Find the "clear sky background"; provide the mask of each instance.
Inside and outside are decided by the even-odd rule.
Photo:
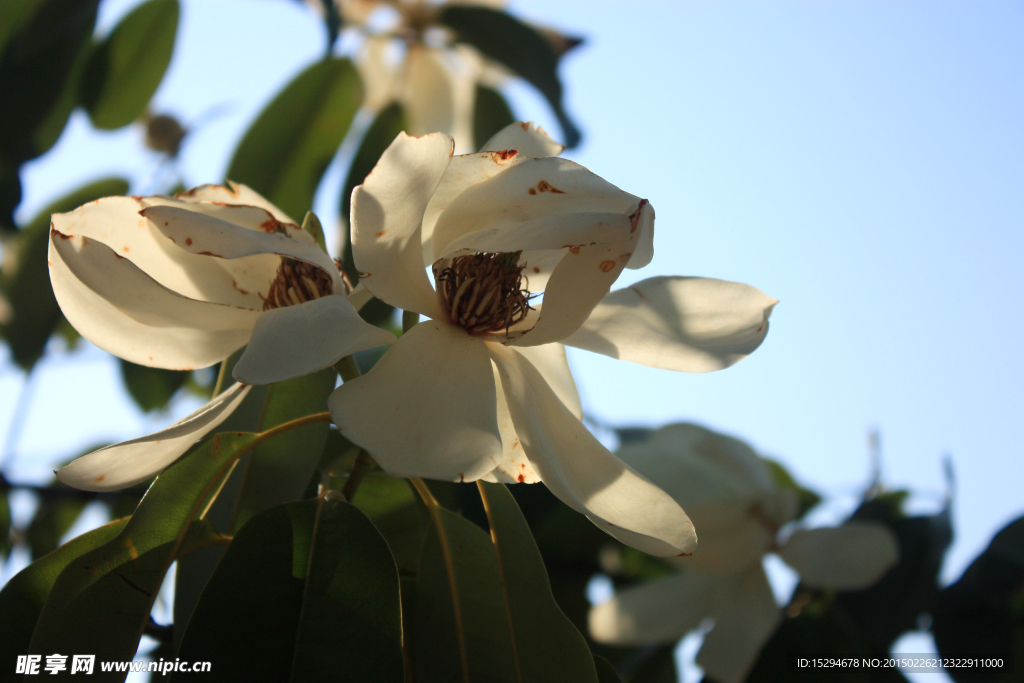
[[[883,483],[914,490],[913,510],[934,512],[947,492],[941,461],[948,453],[956,470],[955,537],[942,577],[955,581],[998,529],[1024,512],[1022,443],[1024,230],[1024,7],[1015,2],[977,1],[736,2],[519,0],[510,6],[519,16],[584,36],[588,42],[565,59],[562,70],[568,105],[586,135],[582,146],[566,155],[633,194],[648,198],[657,211],[655,261],[643,271],[626,271],[619,284],[661,274],[700,275],[751,283],[779,300],[766,342],[752,357],[721,373],[686,375],[646,368],[583,352],[569,355],[588,412],[605,423],[657,425],[688,419],[740,436],[789,467],[799,480],[834,500],[818,517],[832,520],[848,511],[871,477],[866,434],[875,428],[882,434]],[[186,142],[178,166],[187,186],[222,180],[233,148],[265,103],[323,50],[322,28],[302,5],[284,0],[185,0],[175,58],[153,103],[188,124],[209,118]],[[20,376],[8,366],[0,374],[0,416],[28,397],[27,419],[14,447],[13,474],[37,478],[84,444],[138,436],[195,407],[190,398],[177,402],[170,415],[143,418],[131,407],[105,354],[87,347],[70,359],[52,358],[41,365],[28,393],[19,395]],[[20,218],[27,219],[55,197],[95,177],[127,173],[137,194],[154,190],[160,158],[142,149],[140,129],[99,135],[78,112],[53,151],[28,167]],[[560,129],[545,104],[524,85],[509,86],[517,115],[540,122],[558,138]],[[317,208],[325,223],[335,223],[340,175],[335,167],[328,176],[330,199],[318,198]],[[107,30],[136,0],[104,0],[100,31]],[[0,441],[10,430],[0,417]]]

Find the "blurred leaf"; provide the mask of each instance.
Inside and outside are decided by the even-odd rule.
[[[191,371],[181,371],[143,366],[121,359],[120,364],[122,379],[130,395],[138,407],[144,412],[149,412],[163,409],[179,389],[183,386]]]
[[[995,535],[987,549],[974,560],[959,580],[941,591],[933,614],[932,629],[940,655],[944,657],[963,655],[1003,658],[1004,668],[949,669],[948,674],[959,683],[1011,680],[1012,672],[1020,673],[1024,655],[1024,516],[1007,525]]]
[[[85,497],[76,496],[63,484],[53,484],[47,492],[42,494],[34,516],[25,533],[33,558],[39,558],[58,548],[61,539],[78,519],[89,501]],[[72,495],[60,495],[63,493],[72,493]]]
[[[486,56],[500,62],[533,85],[550,103],[563,130],[564,141],[569,149],[580,143],[580,132],[564,110],[562,102],[562,86],[557,74],[558,57],[550,41],[535,29],[504,12],[483,7],[454,4],[449,4],[442,7],[439,13],[439,21],[456,32],[457,39],[474,47]]]
[[[821,497],[814,492],[800,485],[783,465],[773,460],[766,458],[761,459],[767,466],[771,474],[776,487],[783,490],[790,490],[795,494],[798,504],[797,513],[794,520],[800,519],[821,501]]]
[[[593,657],[584,638],[562,612],[553,597],[544,564],[529,527],[508,489],[502,484],[477,481],[487,514],[494,548],[497,558],[505,606],[509,614],[508,621],[512,635],[512,651],[516,659],[517,678],[521,681],[587,681],[596,683],[597,677]]]
[[[234,680],[257,681],[404,681],[398,574],[383,537],[357,508],[339,500],[318,498],[274,507],[253,517],[234,538],[210,581],[188,625],[179,656],[192,661],[216,661]],[[178,674],[172,680],[189,680],[191,676]]]
[[[596,668],[598,683],[622,683],[614,667],[608,660],[595,654],[594,659]]]
[[[8,674],[15,671],[16,657],[29,651],[29,645],[37,620],[53,584],[66,566],[80,556],[109,542],[123,529],[127,520],[121,519],[100,527],[69,541],[53,552],[37,559],[8,581],[0,592],[0,613],[3,617],[0,621],[0,669]]]
[[[899,506],[900,497],[879,496],[862,504],[850,519],[879,521],[887,525],[895,534],[899,544],[900,561],[874,585],[863,590],[842,592],[837,595],[837,603],[852,621],[872,652],[887,653],[893,642],[905,632],[918,629],[918,617],[933,610],[939,592],[938,577],[944,555],[952,539],[951,513],[948,505],[934,516],[904,517]]]
[[[473,124],[474,130],[474,139],[479,147],[483,145],[498,132],[516,120],[507,102],[500,92],[492,88],[478,84],[476,88],[474,118]]]
[[[433,523],[428,531],[421,557],[415,596],[415,631],[412,637],[415,681],[517,681],[516,669],[497,561],[491,541],[479,527],[442,508],[435,507],[432,511]]]
[[[105,196],[124,195],[128,190],[128,182],[116,177],[94,182],[71,193],[48,206],[17,234],[13,264],[0,273],[0,289],[7,298],[11,308],[11,318],[0,329],[10,348],[14,359],[23,369],[30,369],[42,354],[47,341],[63,318],[52,291],[47,264],[50,217],[52,213],[67,212],[89,201]]]
[[[327,422],[305,426],[261,444],[254,449],[245,465],[242,487],[237,500],[232,529],[236,532],[256,514],[277,505],[300,499],[321,458],[330,427]],[[335,387],[337,373],[332,367],[316,373],[271,385],[264,404],[258,430],[264,431],[298,418],[326,411],[328,397]]]
[[[300,219],[311,207],[314,194],[322,176],[346,134],[363,97],[362,83],[355,69],[347,59],[331,58],[310,66],[286,87],[263,111],[247,132],[236,150],[227,174],[231,180],[247,184],[294,218]]]
[[[74,652],[95,654],[98,660],[131,660],[135,653],[154,600],[170,564],[181,551],[190,525],[228,472],[237,457],[256,442],[257,435],[232,433],[215,435],[201,446],[176,462],[159,475],[126,525],[114,539],[72,561],[56,580],[40,616],[28,653]],[[119,680],[124,677],[100,675],[100,680]]]
[[[172,56],[179,15],[178,0],[148,0],[128,13],[106,38],[93,49],[83,75],[80,97],[95,127],[108,130],[124,127],[143,116],[149,101],[158,88]]]
[[[8,39],[32,18],[34,14],[43,4],[38,0],[7,0],[0,5],[0,54],[2,54]]]
[[[630,426],[613,428],[619,440],[620,447],[644,442],[653,434],[655,430],[647,427]]]
[[[675,644],[653,646],[636,651],[630,660],[624,662],[619,666],[627,672],[623,678],[624,683],[677,683],[679,676],[675,663],[675,658],[674,654]]]
[[[0,128],[0,159],[7,168],[6,173],[16,173],[20,164],[47,151],[48,147],[39,147],[40,141],[52,144],[57,138],[51,134],[36,137],[37,128],[47,119],[73,76],[73,66],[80,53],[86,49],[94,27],[99,0],[41,0],[28,8],[23,1],[13,2],[6,0],[0,7],[0,15],[6,25],[0,29],[0,40],[7,34],[6,43],[0,56]],[[51,129],[55,124],[51,120],[47,125]]]
[[[11,521],[9,504],[8,499],[8,489],[6,484],[0,484],[0,562],[5,561],[11,546],[10,541]]]

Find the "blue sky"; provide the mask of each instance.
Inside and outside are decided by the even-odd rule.
[[[869,479],[867,432],[881,430],[884,483],[915,490],[915,510],[934,511],[946,492],[941,459],[948,453],[956,467],[955,540],[942,576],[953,581],[1002,525],[1024,512],[1022,446],[1018,434],[1024,395],[1022,295],[1024,291],[1024,70],[1024,8],[1013,2],[587,2],[524,0],[510,4],[518,15],[586,36],[588,43],[566,58],[562,71],[569,106],[585,132],[585,144],[567,155],[629,192],[648,198],[657,211],[656,260],[642,272],[627,271],[620,283],[660,274],[698,275],[747,282],[779,299],[763,348],[734,368],[706,375],[684,375],[645,368],[582,352],[570,356],[587,411],[606,423],[658,425],[685,418],[737,435],[788,465],[799,479],[837,501],[819,515],[824,520],[846,512]],[[183,149],[180,168],[189,185],[222,180],[232,148],[264,103],[322,50],[321,28],[300,4],[283,0],[186,1],[174,62],[154,102],[189,123],[222,104],[225,109],[196,132]],[[85,349],[79,362],[49,360],[37,375],[14,470],[32,476],[48,470],[43,458],[59,459],[83,443],[133,436],[166,422],[170,417],[143,418],[130,409],[103,353]],[[67,189],[108,172],[130,173],[136,193],[151,189],[158,159],[142,151],[140,130],[96,135],[78,113],[53,152],[28,168],[21,216],[27,217]],[[558,134],[558,127],[545,104],[523,85],[511,85],[516,112]],[[20,378],[9,369],[0,373],[0,415],[11,415]],[[133,1],[105,0],[101,26],[111,26]],[[55,407],[74,409],[60,431],[46,427]],[[319,198],[317,208],[326,223],[335,221],[333,202]],[[341,181],[336,168],[328,178],[333,198]],[[173,412],[186,413],[193,405],[183,400]]]

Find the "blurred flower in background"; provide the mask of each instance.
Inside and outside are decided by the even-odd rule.
[[[696,661],[716,681],[735,683],[743,680],[782,617],[762,565],[763,555],[773,552],[800,574],[804,586],[842,590],[869,587],[899,560],[899,548],[894,534],[880,524],[855,520],[834,528],[784,528],[804,513],[795,487],[781,485],[770,466],[743,442],[692,424],[673,424],[657,430],[647,440],[620,448],[619,457],[661,486],[687,510],[698,532],[698,548],[691,557],[675,559],[680,572],[618,592],[611,600],[592,608],[588,622],[593,639],[618,646],[675,642],[710,617],[715,626],[706,636]]]

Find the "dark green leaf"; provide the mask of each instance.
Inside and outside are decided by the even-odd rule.
[[[360,448],[344,437],[337,429],[331,429],[328,434],[320,461],[317,467],[320,471],[330,476],[337,476],[349,472]]]
[[[348,130],[354,115],[362,103],[363,87],[356,70],[347,59],[332,58],[316,63],[300,74],[266,107],[244,136],[230,164],[227,178],[247,184],[294,218],[299,219],[311,208],[314,194],[321,178]]]
[[[797,514],[793,519],[800,519],[821,501],[821,497],[814,492],[801,486],[781,464],[768,458],[762,458],[769,470],[777,488],[791,491],[795,494],[798,504]]]
[[[372,472],[365,477],[352,502],[368,516],[387,541],[396,563],[401,571],[414,572],[417,567],[426,529],[425,520],[406,480],[391,477],[381,472]]]
[[[11,521],[9,504],[8,499],[8,490],[6,485],[0,485],[0,562],[5,561],[10,548],[10,541]]]
[[[204,592],[186,631],[179,657],[192,661],[211,661],[215,669],[238,681],[404,681],[398,573],[382,536],[358,509],[339,500],[320,498],[274,507],[253,517],[236,535]],[[176,673],[173,680],[190,680],[189,676]]]
[[[625,683],[675,683],[680,679],[676,668],[674,653],[675,646],[673,644],[653,646],[639,650],[628,660],[620,666],[627,672],[624,678]]]
[[[232,528],[236,531],[256,514],[276,505],[297,500],[301,497],[320,460],[329,431],[329,424],[324,422],[310,425],[263,443],[250,454],[247,462],[241,491],[238,497]],[[327,397],[334,390],[337,374],[332,367],[316,373],[272,385],[265,401],[258,430],[264,431],[295,419],[327,410]]]
[[[51,132],[37,137],[36,131],[49,117],[74,76],[72,68],[82,51],[86,50],[94,27],[99,0],[42,0],[30,9],[22,3],[0,2],[2,17],[12,22],[0,30],[0,40],[4,33],[8,34],[0,59],[0,128],[0,158],[8,168],[4,174],[15,173],[18,165],[45,152],[49,148],[39,146],[43,142],[53,143],[57,138]],[[55,121],[47,121],[48,130],[53,128]],[[62,104],[61,111],[71,112]],[[12,31],[7,27],[18,26]]]
[[[596,668],[598,683],[622,683],[613,665],[606,659],[595,654],[594,659]]]
[[[0,621],[0,671],[9,676],[14,670],[17,656],[27,653],[37,620],[53,584],[66,566],[80,556],[110,542],[123,528],[128,520],[120,519],[86,533],[70,541],[51,553],[39,558],[8,581],[0,593],[0,613],[3,617]]]
[[[951,669],[947,672],[957,683],[1009,680],[1009,672],[1020,671],[1024,645],[1024,516],[1012,522],[997,533],[986,550],[975,559],[959,580],[941,591],[933,615],[932,629],[940,655],[944,657],[962,655],[1003,658],[1004,669]]]
[[[121,359],[120,364],[122,379],[129,393],[139,408],[145,412],[163,409],[175,394],[184,384],[189,375],[189,371],[181,371],[143,366]]]
[[[148,0],[126,15],[106,39],[95,47],[85,68],[81,85],[81,100],[95,126],[101,129],[115,129],[129,124],[143,116],[150,99],[159,85],[170,61],[173,50],[179,15],[178,0]]]
[[[113,540],[77,558],[67,566],[55,582],[38,621],[28,652],[44,654],[71,652],[96,654],[97,660],[130,660],[134,655],[154,599],[169,566],[182,549],[189,527],[228,472],[236,458],[258,440],[254,434],[229,433],[216,435],[159,475],[124,528]],[[98,680],[121,680],[118,676],[104,676],[97,671]]]
[[[64,197],[45,208],[18,234],[13,264],[0,273],[0,288],[6,296],[12,309],[9,321],[0,328],[10,348],[14,360],[23,368],[30,369],[41,355],[47,341],[63,318],[52,291],[46,262],[49,239],[50,214],[67,212],[87,202],[104,196],[123,195],[128,191],[128,183],[122,179],[110,178],[92,183]]]
[[[415,625],[413,658],[417,681],[460,681],[467,683],[478,681],[517,681],[516,669],[497,561],[491,540],[479,527],[442,508],[435,508],[421,557],[415,597]]]
[[[492,88],[478,84],[476,88],[474,118],[474,139],[478,146],[482,146],[498,132],[516,120],[507,102],[500,92]]]
[[[77,520],[88,502],[86,498],[73,495],[60,495],[69,492],[67,487],[58,484],[53,486],[40,496],[40,502],[34,516],[25,533],[33,558],[39,558],[55,550],[60,545],[60,540]]]
[[[545,566],[528,525],[512,496],[504,485],[481,482],[477,483],[487,514],[498,565],[505,604],[510,616],[509,623],[513,641],[512,650],[517,661],[517,676],[520,681],[585,681],[596,683],[597,677],[591,653],[584,638],[561,611],[552,594]]]
[[[537,30],[504,12],[488,8],[455,4],[447,4],[439,12],[439,21],[456,32],[457,39],[473,46],[483,54],[503,64],[536,87],[551,105],[563,130],[566,145],[571,148],[580,142],[580,132],[564,110],[562,102],[562,86],[557,74],[558,57],[550,41]]]
[[[363,183],[366,177],[374,167],[384,151],[407,126],[407,122],[403,108],[396,101],[380,111],[366,132],[350,165],[341,197],[341,215],[347,222],[350,216],[351,202],[351,195],[354,188]],[[358,273],[354,263],[351,246],[346,232],[342,255],[343,267],[351,282],[358,282]],[[382,318],[394,309],[388,305],[388,311],[378,314]],[[368,309],[369,304],[363,308]]]

